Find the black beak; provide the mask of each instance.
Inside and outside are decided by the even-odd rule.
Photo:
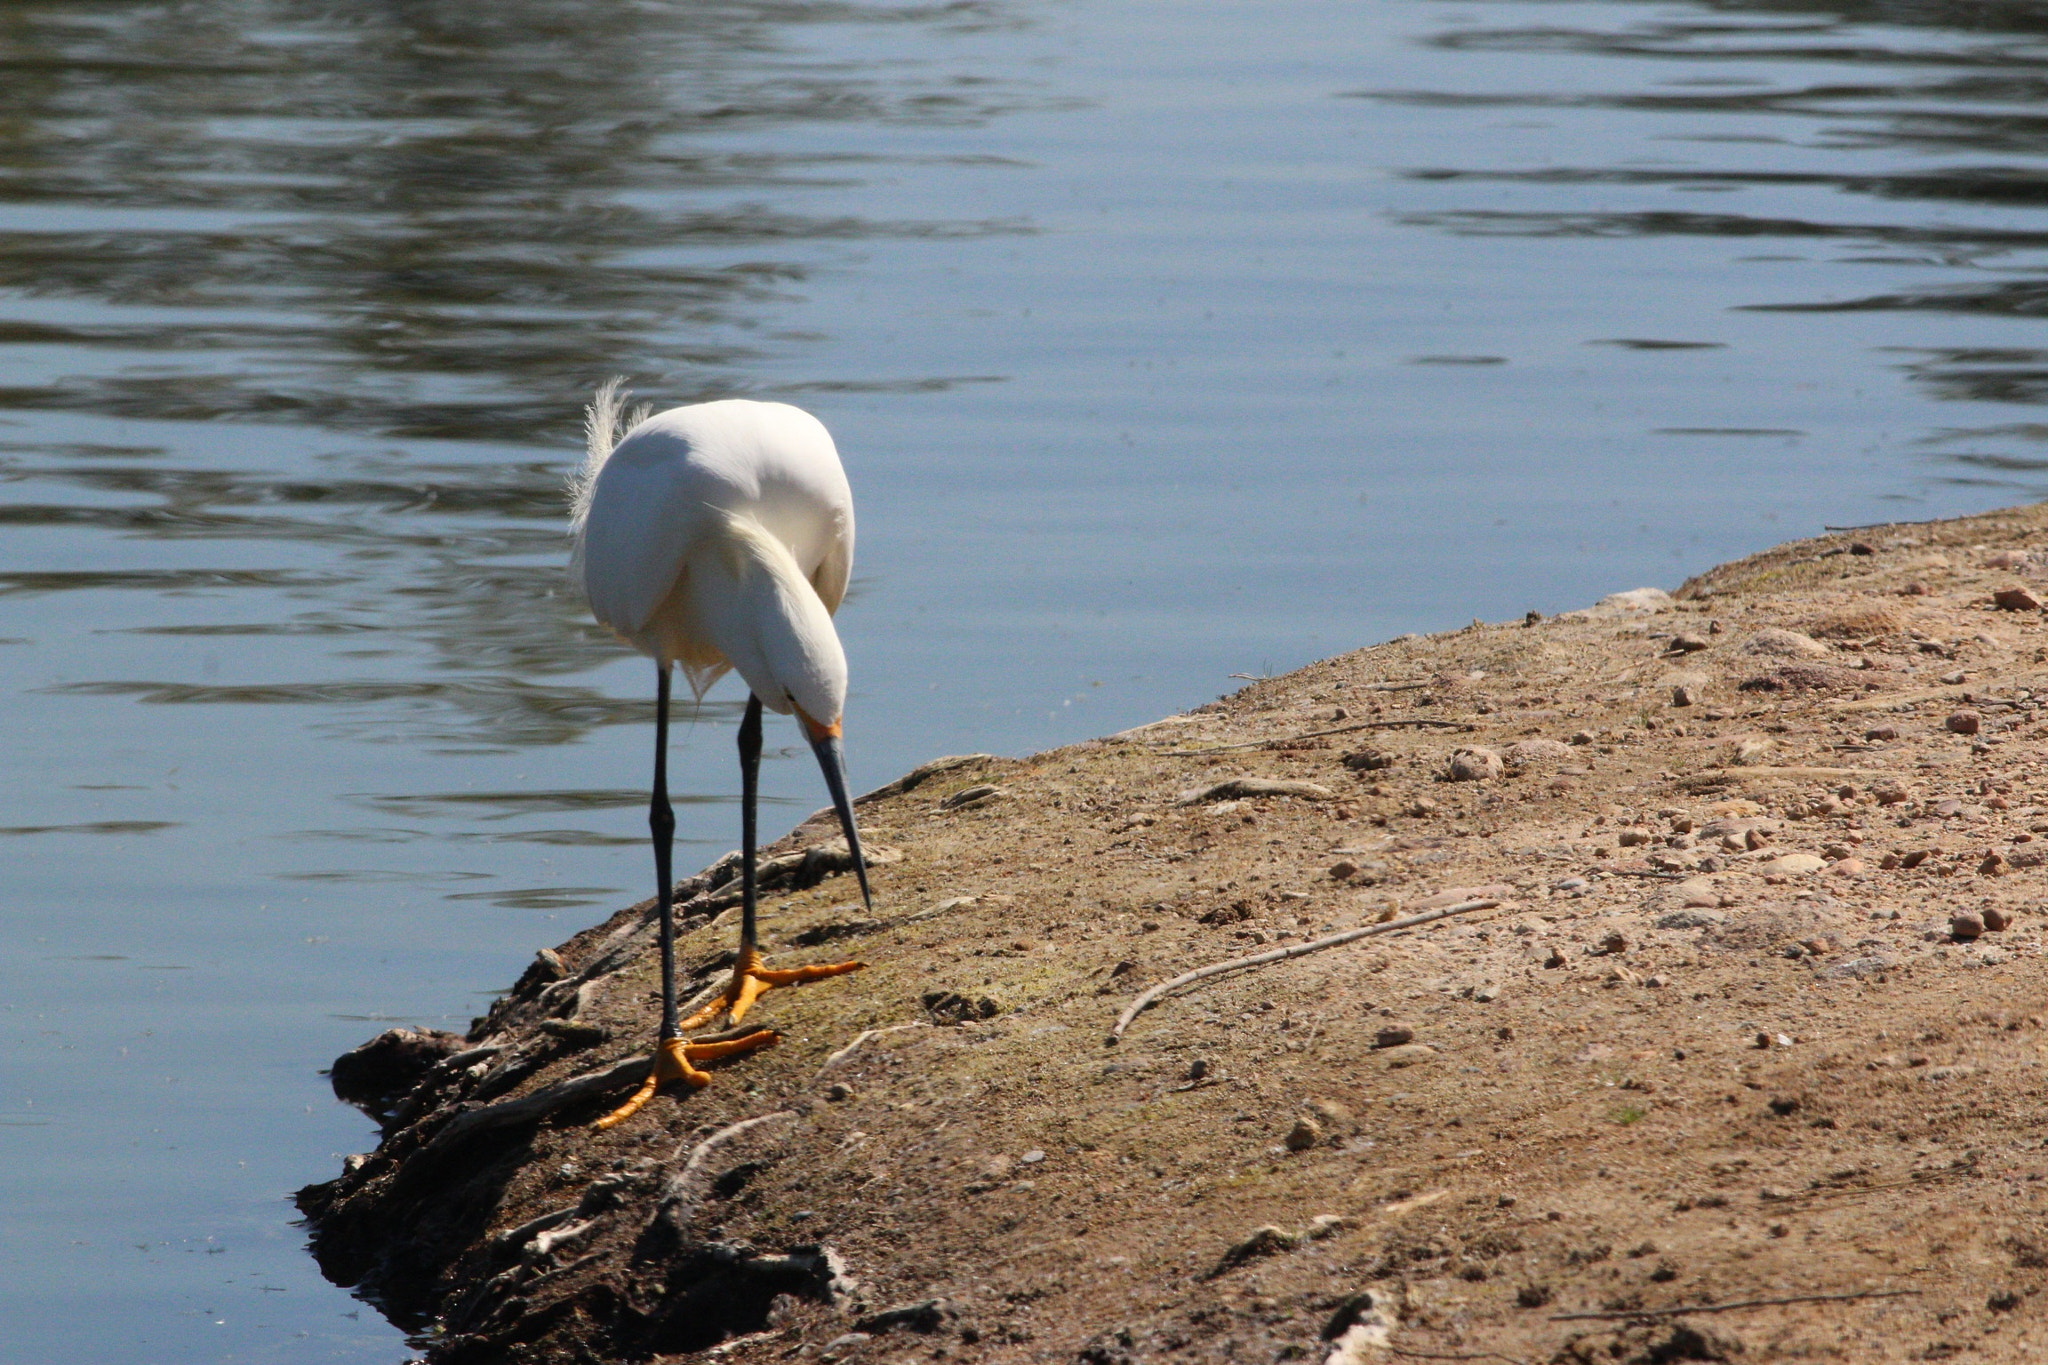
[[[812,738],[811,743],[819,761],[832,802],[848,846],[863,897],[864,906],[872,912],[872,901],[864,859],[852,806],[847,790],[842,746],[837,734],[824,734]]]

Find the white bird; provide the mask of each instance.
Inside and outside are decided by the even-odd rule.
[[[596,618],[658,664],[656,743],[650,815],[658,885],[663,1006],[654,1066],[638,1094],[599,1123],[609,1128],[636,1113],[665,1081],[706,1085],[711,1077],[691,1063],[770,1045],[778,1035],[760,1028],[684,1043],[680,1035],[725,1013],[736,1027],[765,989],[859,970],[859,962],[770,971],[756,947],[756,803],[763,709],[797,716],[819,760],[863,893],[869,901],[868,881],[846,783],[840,741],[848,668],[832,619],[848,588],[854,540],[852,495],[832,439],[818,419],[791,405],[731,399],[629,415],[616,378],[600,388],[586,415],[587,460],[572,484],[572,573]],[[665,786],[670,669],[679,667],[698,697],[730,669],[752,689],[738,734],[742,781],[742,925],[734,974],[719,996],[687,1019],[677,1019],[671,862],[674,817]]]

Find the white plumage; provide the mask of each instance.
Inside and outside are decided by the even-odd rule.
[[[727,399],[622,419],[631,425],[613,444],[624,406],[615,381],[600,391],[590,411],[588,455],[575,491],[573,566],[595,617],[660,664],[679,666],[699,696],[729,668],[737,670],[767,708],[786,714],[794,707],[822,727],[838,723],[846,696],[846,661],[830,619],[845,595],[852,562],[854,521],[851,492],[832,439],[818,419],[789,404]]]
[[[847,694],[847,664],[832,619],[848,588],[855,525],[850,489],[832,439],[817,418],[786,404],[728,400],[629,415],[616,379],[601,388],[588,411],[586,460],[571,486],[572,571],[597,619],[657,662],[655,761],[649,810],[661,927],[662,1012],[654,1065],[638,1093],[599,1123],[611,1127],[638,1114],[667,1080],[702,1086],[711,1078],[693,1063],[745,1053],[775,1040],[772,1030],[737,1028],[762,991],[857,971],[859,962],[770,969],[757,951],[757,800],[763,709],[799,715],[831,796],[865,903],[871,894],[844,770],[840,727]],[[742,801],[741,928],[732,977],[718,997],[682,1019],[676,989],[672,867],[673,814],[666,786],[670,668],[680,668],[699,697],[727,670],[736,670],[752,690],[738,732]],[[733,1035],[685,1043],[681,1035],[722,1015],[736,1028]]]

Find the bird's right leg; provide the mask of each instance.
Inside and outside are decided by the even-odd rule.
[[[762,704],[757,695],[750,697],[737,735],[742,777],[742,915],[740,941],[732,975],[726,989],[682,1023],[685,1028],[698,1027],[724,1014],[735,1027],[767,989],[823,979],[861,969],[861,963],[827,964],[784,969],[767,968],[757,946],[757,816],[759,767],[762,748]],[[859,849],[856,835],[851,842],[865,892],[865,868],[858,863]]]
[[[692,1063],[750,1051],[776,1042],[773,1031],[761,1029],[715,1040],[686,1043],[680,1037],[676,997],[673,910],[672,850],[675,821],[666,783],[667,728],[670,690],[670,672],[665,664],[660,667],[657,700],[656,749],[649,820],[656,865],[660,922],[660,954],[662,997],[662,1016],[654,1062],[644,1083],[626,1103],[596,1123],[605,1130],[633,1116],[650,1101],[664,1083],[678,1080],[698,1089],[710,1083],[710,1075]]]

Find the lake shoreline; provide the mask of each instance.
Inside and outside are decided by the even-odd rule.
[[[415,1332],[433,1363],[670,1357],[1068,1361],[1388,1359],[1390,1350],[1575,1360],[1841,1353],[1870,1361],[1967,1346],[1979,1359],[2040,1359],[2048,1324],[2027,1305],[2048,1285],[2048,1249],[2029,1233],[2048,1169],[2036,1137],[2048,987],[2040,983],[2048,796],[2037,723],[2048,704],[2048,511],[2040,506],[1805,539],[1579,612],[1398,639],[1326,660],[1153,725],[1023,758],[940,759],[861,799],[877,908],[860,909],[826,815],[764,850],[763,945],[777,964],[860,956],[866,972],[766,997],[757,1016],[784,1038],[606,1133],[590,1126],[640,1080],[654,1021],[651,900],[545,951],[467,1037],[395,1030],[336,1065],[336,1088],[383,1119],[383,1144],[299,1196],[322,1268]],[[715,983],[731,946],[736,891],[727,859],[680,884],[679,959],[696,985]],[[1140,992],[1195,968],[1294,949],[1163,996],[1108,1039]],[[1310,944],[1436,909],[1444,918],[1312,949]]]

